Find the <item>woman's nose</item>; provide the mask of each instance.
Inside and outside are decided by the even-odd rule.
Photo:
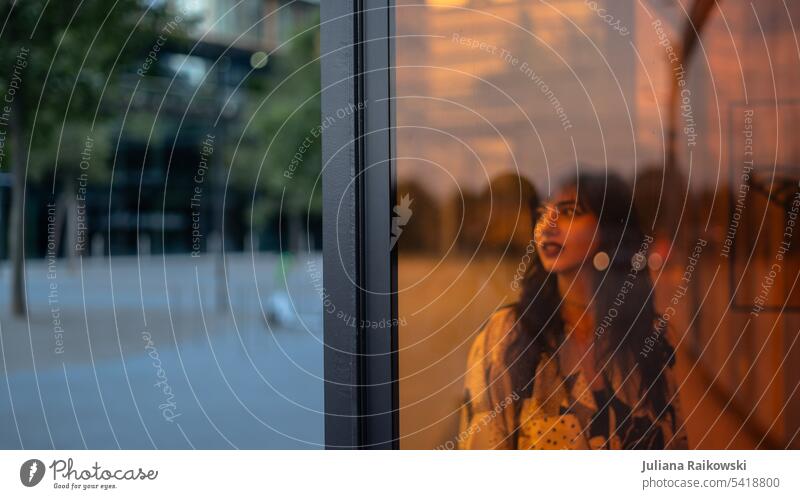
[[[552,216],[548,213],[541,217],[539,222],[536,227],[536,231],[539,237],[553,237],[558,234],[559,228],[557,221],[558,219],[557,215]]]
[[[549,236],[553,237],[558,234],[559,228],[557,223],[557,219],[547,219],[544,223],[541,232],[542,236]]]
[[[553,208],[548,208],[542,217],[546,230],[557,230],[558,226],[559,213],[557,209]]]
[[[551,208],[547,210],[545,218],[549,226],[551,227],[555,226],[559,218],[559,211],[555,208]]]

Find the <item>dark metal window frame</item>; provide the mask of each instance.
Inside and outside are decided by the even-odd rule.
[[[392,208],[395,203],[395,178],[393,161],[393,75],[393,0],[336,0],[321,2],[321,44],[322,110],[325,126],[322,144],[323,166],[323,247],[324,313],[325,439],[327,448],[397,448],[398,436],[397,344],[396,255],[391,243]]]

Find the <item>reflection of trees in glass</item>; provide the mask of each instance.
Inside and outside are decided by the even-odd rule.
[[[159,7],[145,15],[145,4],[139,0],[120,0],[112,4],[98,1],[60,0],[56,2],[41,0],[26,0],[21,2],[4,2],[0,9],[0,17],[5,20],[0,40],[0,87],[5,97],[13,93],[13,102],[9,104],[8,121],[4,126],[7,136],[5,151],[9,159],[12,178],[12,207],[8,231],[12,264],[12,309],[15,314],[24,314],[26,310],[22,274],[24,243],[23,239],[24,193],[27,178],[42,178],[52,174],[56,165],[64,170],[59,175],[63,181],[53,183],[58,188],[77,183],[73,175],[81,157],[74,155],[77,149],[83,150],[87,139],[98,133],[104,116],[96,113],[100,96],[113,90],[113,79],[128,63],[145,53],[166,13]],[[98,152],[90,168],[102,168],[101,140],[93,140]],[[20,61],[20,54],[27,54],[23,65]]]
[[[425,253],[436,253],[440,251],[440,238],[439,231],[432,228],[441,228],[439,205],[436,201],[418,181],[412,180],[399,183],[396,189],[396,196],[398,204],[405,195],[411,202],[411,215],[402,227],[402,231],[397,239],[398,251],[402,252]],[[455,200],[458,204],[458,211],[461,205],[460,200]]]
[[[535,188],[528,180],[512,173],[496,176],[487,187],[477,196],[469,196],[465,200],[464,228],[459,239],[459,246],[463,251],[472,252],[479,250],[515,255],[526,247],[532,238],[531,206],[538,206],[539,200]]]
[[[532,231],[531,208],[538,205],[539,199],[534,187],[527,179],[512,173],[506,173],[495,177],[484,189],[477,193],[467,190],[455,191],[453,195],[438,202],[418,180],[404,181],[397,186],[397,199],[407,194],[413,201],[412,209],[413,215],[404,227],[398,244],[402,253],[442,253],[451,251],[467,255],[478,253],[504,253],[508,256],[523,252],[533,237]]]

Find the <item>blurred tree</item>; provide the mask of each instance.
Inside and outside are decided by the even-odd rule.
[[[269,76],[264,79],[264,84],[250,91],[251,108],[255,114],[245,116],[243,126],[252,116],[252,121],[241,133],[241,143],[229,152],[232,162],[231,178],[239,186],[255,193],[252,213],[248,210],[246,222],[254,234],[263,231],[268,221],[280,215],[288,224],[288,241],[284,241],[284,248],[293,251],[304,249],[306,216],[321,215],[321,185],[318,181],[321,167],[321,118],[319,44],[319,24],[317,19],[310,26],[304,26],[283,46],[268,59]]]
[[[103,149],[102,122],[107,116],[98,102],[115,98],[115,78],[128,69],[128,65],[138,65],[144,61],[169,13],[164,1],[118,0],[112,2],[101,0],[30,0],[18,1],[0,0],[0,90],[3,100],[0,104],[0,137],[3,141],[3,159],[9,158],[12,187],[10,223],[7,229],[12,265],[12,313],[20,315],[26,312],[23,275],[24,249],[24,190],[28,179],[52,178],[53,197],[66,188],[64,199],[73,201],[83,154],[90,149],[93,175],[103,168],[107,151]],[[4,161],[0,169],[7,168]]]

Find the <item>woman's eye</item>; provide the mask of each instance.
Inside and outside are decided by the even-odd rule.
[[[571,217],[576,214],[576,211],[574,207],[564,207],[566,208],[562,208],[561,212],[564,216]]]

